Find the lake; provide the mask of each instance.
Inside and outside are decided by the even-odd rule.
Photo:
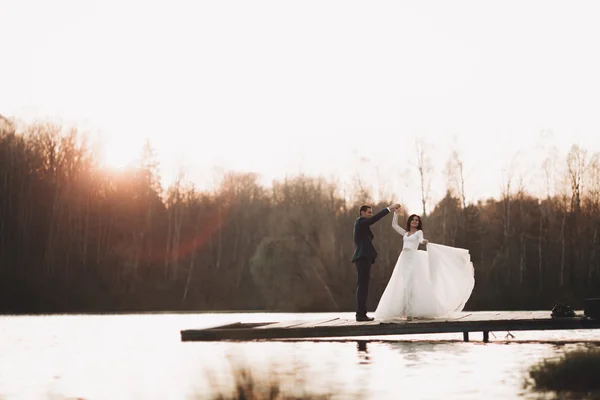
[[[205,327],[226,322],[255,322],[338,317],[353,318],[353,313],[280,314],[276,313],[225,313],[175,314],[155,314],[10,316],[0,316],[0,399],[204,399],[232,388],[234,368],[248,366],[257,381],[276,379],[282,390],[320,394],[332,394],[335,399],[506,399],[534,397],[522,388],[528,367],[545,357],[561,355],[565,350],[600,342],[600,330],[512,332],[515,337],[505,339],[506,332],[490,332],[490,343],[482,344],[482,334],[471,333],[471,342],[462,342],[462,333],[295,341],[223,342],[180,342],[180,330]]]

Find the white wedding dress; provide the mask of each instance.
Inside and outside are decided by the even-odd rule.
[[[474,270],[468,250],[431,243],[427,243],[427,251],[418,250],[418,245],[424,241],[423,233],[420,229],[411,235],[398,225],[398,216],[395,212],[392,223],[392,228],[403,236],[403,248],[394,268],[392,275],[375,311],[375,319],[380,320],[405,317],[419,317],[430,318],[448,316],[455,312],[462,311],[474,288]]]

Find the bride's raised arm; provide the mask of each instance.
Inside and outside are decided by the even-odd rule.
[[[406,233],[406,231],[398,225],[398,215],[395,211],[392,220],[392,228],[397,231],[400,235],[404,236]]]

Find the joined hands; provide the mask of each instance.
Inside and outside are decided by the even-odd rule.
[[[396,203],[392,205],[391,204],[388,208],[393,212],[396,213],[400,210],[401,206],[400,204]]]

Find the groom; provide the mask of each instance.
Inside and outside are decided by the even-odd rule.
[[[400,204],[393,204],[374,215],[371,206],[367,205],[362,205],[359,210],[360,217],[354,223],[353,235],[355,245],[355,249],[352,261],[356,267],[358,275],[356,294],[356,321],[371,321],[375,319],[366,315],[367,311],[366,307],[370,278],[371,265],[375,262],[377,254],[372,242],[374,236],[369,227],[392,211],[399,211]]]

